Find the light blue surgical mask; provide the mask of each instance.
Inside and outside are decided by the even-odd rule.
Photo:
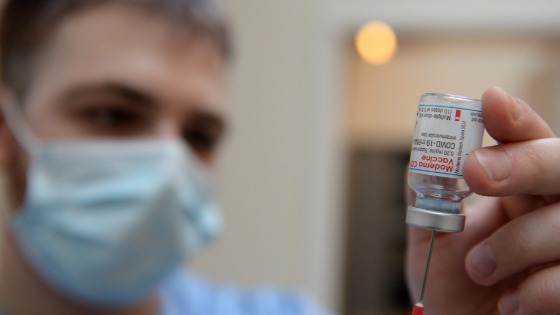
[[[10,217],[11,232],[18,246],[39,275],[55,288],[70,297],[86,303],[108,306],[120,306],[133,303],[154,291],[160,282],[181,266],[184,261],[215,238],[221,227],[220,212],[215,204],[211,178],[205,168],[182,141],[176,139],[152,140],[35,140],[23,121],[21,112],[13,106],[6,107],[6,117],[29,157],[26,195],[22,208]]]

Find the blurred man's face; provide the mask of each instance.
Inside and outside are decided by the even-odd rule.
[[[74,16],[63,23],[40,56],[37,68],[33,74],[30,87],[23,103],[28,122],[35,134],[42,139],[109,137],[115,138],[156,137],[181,137],[203,161],[212,165],[216,147],[222,136],[225,125],[225,62],[216,45],[210,39],[200,36],[186,34],[161,17],[131,8],[111,5],[99,7]]]
[[[48,45],[38,55],[27,92],[17,102],[23,109],[27,125],[40,141],[107,139],[123,140],[121,153],[127,153],[128,140],[143,139],[182,139],[207,167],[213,165],[217,146],[225,131],[225,61],[218,45],[212,39],[187,31],[157,15],[122,5],[113,4],[96,7],[74,15],[63,22],[48,41]],[[98,288],[116,289],[124,297],[146,288],[140,287],[162,273],[175,260],[196,250],[193,244],[204,245],[202,234],[216,233],[210,223],[194,221],[215,215],[208,199],[213,198],[204,172],[196,173],[192,170],[200,164],[189,164],[188,155],[175,152],[175,141],[166,141],[153,149],[163,148],[164,152],[149,159],[137,159],[145,147],[128,155],[137,160],[133,166],[111,178],[115,183],[99,189],[95,171],[101,169],[100,178],[113,169],[99,166],[104,159],[98,158],[90,163],[84,153],[71,160],[89,171],[82,174],[75,164],[69,180],[64,178],[63,170],[52,175],[48,163],[43,163],[44,169],[33,169],[34,179],[28,184],[35,184],[29,202],[24,205],[25,219],[14,218],[11,222],[18,226],[11,235],[21,241],[21,252],[33,253],[24,257],[40,266],[36,268],[62,287],[78,287],[76,295],[99,297],[106,294]],[[14,209],[23,203],[26,184],[27,156],[5,125],[0,124],[0,164],[8,174],[10,207]],[[146,259],[147,263],[113,282],[110,276],[126,267],[129,259],[148,256],[148,251],[163,255],[157,259]],[[113,223],[103,210],[100,216],[89,214],[90,225],[76,225],[76,218],[92,209],[111,209],[123,207]],[[29,284],[36,288],[37,280],[26,276],[27,268],[18,274],[21,258],[16,251],[13,258],[14,274],[22,290]],[[44,178],[57,179],[68,187],[71,180],[85,189],[65,189],[69,196],[60,197],[52,188]],[[144,165],[149,175],[156,171],[153,191],[141,184],[131,171],[142,172]],[[87,244],[77,252],[103,257],[87,264],[69,254],[77,248],[64,244]],[[140,250],[138,244],[165,244],[166,251]],[[87,289],[83,277],[95,277],[99,274],[101,279]],[[68,273],[77,277],[61,280],[60,270],[68,266]],[[3,103],[14,98],[8,87],[3,94]],[[49,210],[57,206],[66,211],[51,216]],[[97,193],[101,202],[92,202],[90,196]],[[182,172],[181,180],[168,171]],[[156,220],[154,213],[161,210],[164,214]],[[57,264],[60,269],[45,267],[49,263]],[[106,234],[102,222],[110,223]],[[118,199],[112,195],[122,193],[124,197]],[[124,155],[115,154],[118,163]],[[183,230],[200,224],[187,233]],[[164,167],[157,163],[172,163]],[[33,161],[41,160],[33,154]]]

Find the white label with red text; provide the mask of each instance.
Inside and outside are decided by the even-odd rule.
[[[460,108],[460,107],[420,104],[417,116],[409,168],[410,172],[455,178],[462,178],[464,161],[471,152],[481,146],[484,128],[482,113],[480,109]]]

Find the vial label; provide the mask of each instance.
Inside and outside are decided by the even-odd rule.
[[[450,105],[426,104],[421,103],[418,110],[409,168],[411,172],[455,178],[463,178],[463,163],[471,152],[481,146],[484,129],[480,103],[476,106],[470,106],[464,103],[459,106]]]

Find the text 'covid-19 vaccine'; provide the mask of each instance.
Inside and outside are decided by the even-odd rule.
[[[481,101],[476,99],[453,95],[429,93],[422,96],[419,105],[409,167],[408,185],[415,191],[417,196],[415,205],[408,208],[407,215],[407,223],[413,226],[443,232],[458,232],[463,230],[465,219],[461,212],[461,201],[472,193],[470,189],[463,178],[463,165],[468,155],[474,150],[481,146],[484,129],[483,122]]]

